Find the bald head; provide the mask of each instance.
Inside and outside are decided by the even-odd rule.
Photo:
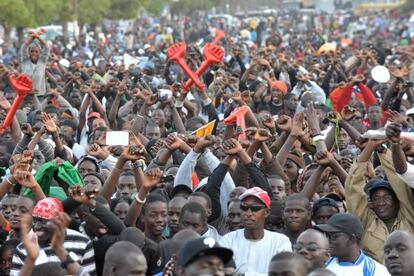
[[[137,246],[130,242],[124,241],[119,241],[112,245],[107,251],[105,255],[105,262],[103,270],[103,276],[127,275],[132,274],[140,276],[145,276],[147,269],[147,265],[146,260],[141,250]]]
[[[407,232],[398,230],[400,231],[395,231],[389,236],[384,245],[384,259],[385,265],[392,276],[405,276],[414,275],[414,236]]]
[[[323,233],[313,229],[308,229],[300,234],[293,248],[295,253],[303,256],[307,265],[308,271],[312,271],[324,267],[325,262],[329,259],[329,242]]]
[[[328,248],[329,246],[329,241],[325,235],[321,232],[314,229],[307,229],[299,235],[297,241],[302,241],[306,239],[306,240],[319,243],[321,245],[325,248]]]

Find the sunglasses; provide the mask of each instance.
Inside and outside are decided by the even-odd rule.
[[[245,211],[251,210],[253,212],[257,212],[261,210],[267,208],[263,205],[249,205],[241,204],[240,207],[241,210],[247,212]]]

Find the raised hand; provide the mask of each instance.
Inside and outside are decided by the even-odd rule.
[[[51,220],[52,230],[53,228],[53,234],[50,246],[51,246],[52,250],[55,251],[64,250],[63,245],[66,235],[66,230],[69,226],[71,219],[69,215],[64,212],[61,212],[57,217]]]
[[[161,183],[161,178],[163,175],[163,171],[162,171],[158,168],[153,168],[155,169],[151,169],[145,172],[145,179],[143,183],[143,187],[149,190],[153,189],[155,187],[159,184]]]
[[[296,113],[293,119],[292,124],[291,132],[290,133],[292,136],[299,137],[303,136],[305,134],[304,127],[304,113],[302,112],[298,113]]]
[[[391,116],[390,120],[391,122],[407,126],[408,124],[407,120],[406,119],[402,114],[398,112],[393,110],[389,110]]]
[[[23,133],[24,134],[30,137],[31,137],[35,134],[34,133],[32,129],[31,125],[26,123],[27,124],[25,124],[21,126],[21,130]]]
[[[410,71],[409,67],[405,66],[400,68],[395,66],[392,66],[390,69],[390,73],[395,77],[399,79],[403,79],[407,76],[409,75]]]
[[[227,140],[222,143],[222,147],[224,151],[227,155],[236,155],[242,151],[243,151],[243,147],[242,146],[236,139],[232,138]]]
[[[104,160],[109,156],[109,153],[104,149],[96,143],[91,145],[90,145],[88,149],[88,154],[94,157],[99,159]]]
[[[331,152],[327,151],[318,151],[315,155],[315,160],[318,164],[323,165],[328,165],[333,164],[331,163],[335,161],[335,158]]]
[[[39,185],[38,184],[34,177],[32,173],[28,171],[18,169],[14,171],[13,176],[19,184],[30,189],[32,189]]]
[[[176,150],[181,148],[181,147],[185,142],[180,138],[176,135],[175,134],[171,134],[166,138],[165,143],[168,148],[168,149],[172,150]]]
[[[263,116],[262,120],[262,124],[270,130],[272,131],[276,128],[276,124],[273,118],[268,114],[267,114]]]
[[[204,149],[213,145],[214,145],[215,141],[213,136],[211,135],[207,135],[205,136],[200,138],[197,142],[194,148],[194,151],[199,153],[204,151]]]
[[[52,134],[57,132],[58,129],[56,124],[53,118],[48,114],[44,112],[42,112],[41,115],[41,120],[45,127],[48,132]]]
[[[305,109],[304,114],[305,112],[307,122],[310,130],[311,136],[315,136],[319,134],[320,134],[320,127],[317,113],[312,103],[310,103],[310,105]]]
[[[11,104],[10,103],[5,97],[1,97],[0,100],[0,109],[7,111],[11,108]]]
[[[290,132],[292,128],[292,118],[286,115],[281,115],[277,120],[276,124],[277,124],[278,129],[282,130],[283,131]]]
[[[401,137],[400,137],[402,129],[401,125],[398,123],[390,123],[386,128],[386,135],[393,143],[397,143],[399,142]]]
[[[99,190],[95,188],[86,186],[87,187],[82,188],[78,185],[75,186],[71,187],[70,187],[68,191],[69,191],[69,196],[74,200],[78,202],[84,204],[89,205],[91,204],[91,200],[95,199],[99,192]]]
[[[138,138],[131,131],[129,134],[129,144],[125,149],[121,155],[121,157],[125,158],[125,160],[135,161],[140,159],[144,157],[146,154],[145,148],[144,146]]]
[[[20,231],[23,244],[27,252],[27,257],[33,261],[35,261],[36,260],[40,253],[40,251],[36,234],[30,231],[32,227],[32,217],[28,214],[26,214],[21,217],[20,227],[21,231]]]
[[[343,120],[348,121],[350,120],[356,116],[358,111],[354,108],[348,105],[346,105],[341,112],[341,116]]]

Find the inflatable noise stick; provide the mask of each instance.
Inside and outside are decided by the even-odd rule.
[[[222,30],[216,29],[216,35],[212,42],[210,43],[213,44],[218,44],[220,40],[224,39],[225,38],[225,34]]]
[[[184,59],[184,58],[186,54],[186,44],[184,43],[175,43],[168,49],[167,53],[168,59],[178,64],[189,78],[192,80],[199,90],[204,90],[205,86],[200,80],[198,76],[189,68]]]
[[[198,78],[207,71],[207,70],[210,66],[221,62],[224,56],[224,52],[221,47],[215,44],[209,43],[208,42],[204,48],[204,61],[196,71],[195,74]],[[193,83],[192,78],[189,78],[183,87],[183,91],[186,92],[188,91]],[[196,83],[197,89],[198,87]]]
[[[11,87],[15,90],[17,95],[11,106],[11,107],[0,129],[0,131],[5,131],[10,125],[18,109],[22,103],[25,96],[29,94],[32,90],[32,79],[28,77],[28,76],[24,74],[20,74],[17,78],[14,74],[10,76],[9,80]]]
[[[224,124],[227,125],[235,124],[238,125],[236,126],[241,128],[242,132],[239,136],[238,139],[246,139],[245,128],[246,130],[245,118],[246,114],[251,110],[248,106],[242,106],[233,110],[233,111],[228,117],[223,120]]]

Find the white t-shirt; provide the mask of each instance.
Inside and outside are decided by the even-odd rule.
[[[283,234],[272,232],[265,230],[264,236],[261,240],[255,241],[246,239],[244,235],[244,229],[240,229],[229,233],[222,237],[220,244],[224,247],[232,249],[234,254],[233,258],[235,262],[238,273],[245,273],[245,275],[267,275],[269,265],[272,257],[278,253],[285,251],[291,252],[292,250],[291,244],[289,238]]]
[[[414,188],[414,165],[411,164],[407,162],[407,170],[405,173],[401,174],[398,174],[397,172],[397,176],[401,179],[408,185],[412,188]]]
[[[367,256],[361,251],[361,254],[355,263],[345,262],[338,262],[338,258],[330,258],[325,265],[326,269],[330,270],[338,276],[350,276],[348,275],[357,276],[390,276],[390,274],[387,270],[386,267],[377,262],[373,259],[371,257]]]

